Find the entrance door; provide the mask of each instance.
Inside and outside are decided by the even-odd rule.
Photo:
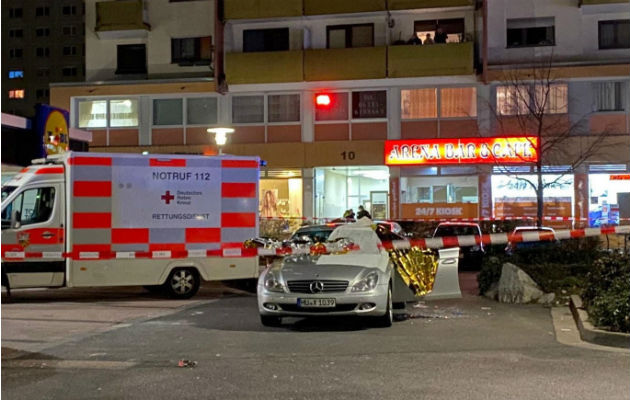
[[[65,268],[65,261],[63,257],[64,245],[64,214],[62,184],[49,184],[42,186],[25,188],[15,196],[11,202],[2,211],[2,271],[6,273],[11,288],[62,286],[64,282]]]
[[[371,210],[371,214],[374,219],[388,219],[388,213],[389,209],[388,202],[388,191],[371,191],[370,194]]]

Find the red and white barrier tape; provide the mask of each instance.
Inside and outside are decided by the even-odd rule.
[[[537,217],[527,216],[523,216],[519,217],[495,217],[459,218],[395,218],[390,221],[419,222],[431,222],[435,221],[442,222],[476,222],[480,221],[484,222],[501,221],[536,221]],[[288,221],[292,220],[311,221],[320,221],[324,223],[328,223],[337,222],[341,223],[346,222],[341,218],[317,217],[260,217],[260,220],[267,221]],[[588,218],[564,217],[546,216],[542,220],[549,221],[566,221],[587,222],[591,220]],[[630,221],[630,218],[619,218],[618,221]]]
[[[275,256],[315,253],[322,254],[339,251],[339,246],[334,244],[327,247],[322,244],[310,247],[299,248],[291,247],[257,248],[228,248],[221,250],[190,250],[139,252],[84,252],[72,253],[50,252],[23,252],[9,251],[3,252],[3,260],[14,261],[25,259],[53,259],[68,258],[84,260],[121,259],[160,259],[183,258]],[[580,238],[611,234],[630,234],[630,225],[599,228],[591,228],[567,230],[558,230],[554,232],[544,231],[527,231],[515,234],[509,233],[496,233],[492,234],[442,237],[384,242],[383,247],[387,249],[407,249],[413,247],[417,247],[425,249],[435,249],[478,245],[482,243],[486,245],[501,245],[510,242],[531,242]],[[345,250],[358,250],[356,246],[352,248],[345,248]]]

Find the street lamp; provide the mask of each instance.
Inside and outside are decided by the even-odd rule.
[[[226,145],[227,139],[227,134],[230,134],[234,132],[234,128],[219,127],[215,128],[210,128],[206,131],[215,135],[215,141],[217,145],[220,156],[222,153],[222,146]]]

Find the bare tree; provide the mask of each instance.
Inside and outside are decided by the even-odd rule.
[[[557,77],[559,69],[553,66],[553,55],[547,59],[523,69],[506,71],[496,94],[496,106],[490,101],[491,118],[496,122],[494,132],[513,133],[515,129],[521,134],[531,137],[530,144],[537,149],[539,159],[533,164],[535,179],[517,176],[506,167],[497,164],[498,169],[503,173],[511,176],[527,184],[535,191],[537,208],[536,219],[538,227],[542,226],[544,207],[544,191],[561,183],[566,175],[574,173],[576,169],[586,161],[598,155],[612,145],[605,139],[611,135],[609,130],[598,132],[588,132],[588,114],[580,117],[577,121],[571,122],[568,115],[568,87]],[[557,165],[559,160],[566,168],[557,170],[558,175],[555,179],[547,181],[543,179],[543,166]],[[588,140],[585,146],[580,145],[585,141],[580,139],[588,134]]]

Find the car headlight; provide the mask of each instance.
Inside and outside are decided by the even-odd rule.
[[[362,279],[353,285],[351,292],[364,292],[372,290],[376,287],[378,280],[378,272],[371,272]]]
[[[280,282],[275,273],[271,272],[268,272],[265,277],[264,282],[264,288],[269,291],[274,292],[284,292],[284,285]]]

